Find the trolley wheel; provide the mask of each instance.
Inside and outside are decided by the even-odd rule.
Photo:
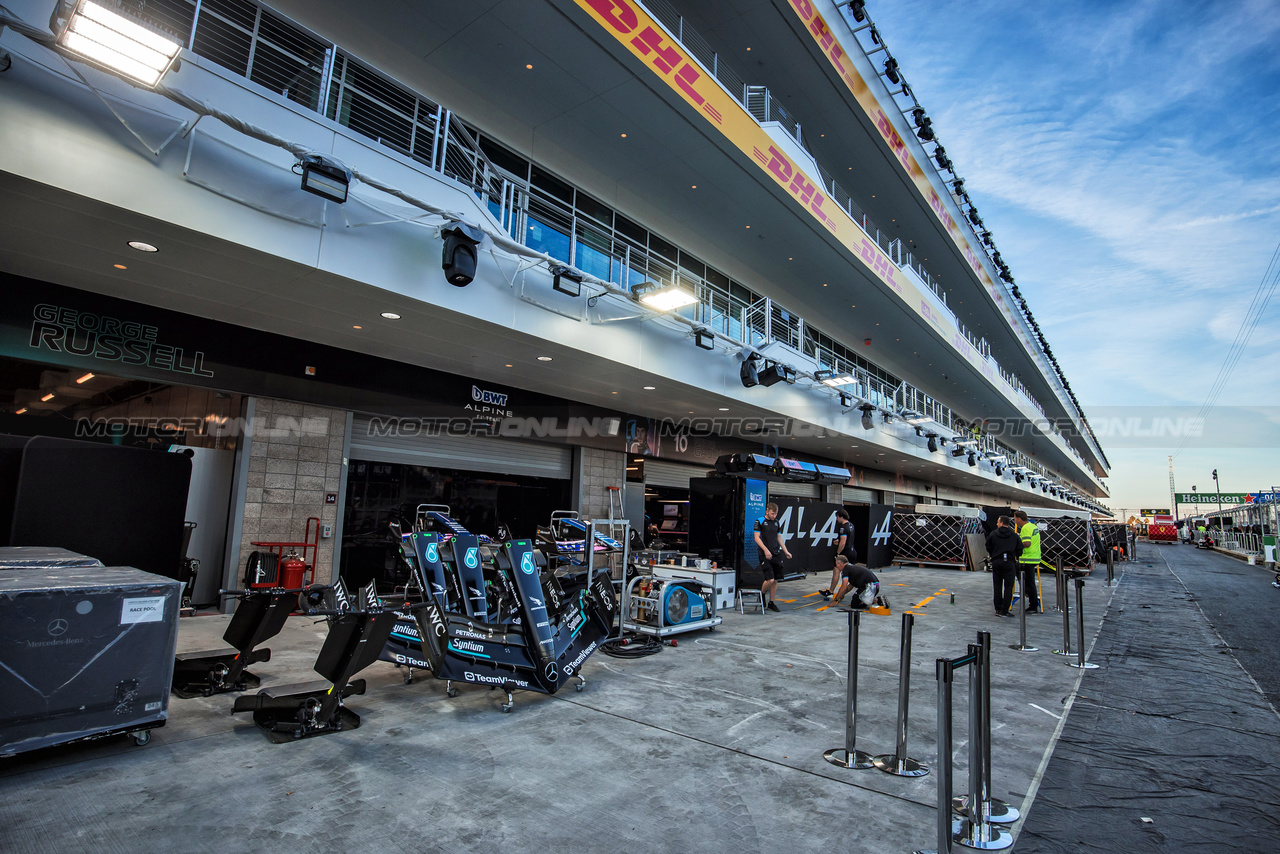
[[[575,686],[575,692],[582,692],[585,687],[585,683],[577,683]]]
[[[153,736],[149,730],[140,730],[133,733],[131,733],[136,745],[140,747],[147,745]]]
[[[708,632],[714,632],[715,630],[715,626],[708,626],[707,629]]]
[[[446,690],[446,695],[451,698],[457,697],[459,693],[458,689],[451,687]]]
[[[510,713],[514,707],[514,703],[505,703],[500,706],[502,713]]]

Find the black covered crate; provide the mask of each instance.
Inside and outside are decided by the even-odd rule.
[[[117,732],[126,732],[164,725],[171,685],[182,584],[176,581],[128,567],[36,567],[19,572],[0,572],[0,756]]]
[[[11,569],[39,567],[71,566],[82,567],[103,565],[98,559],[79,554],[63,548],[35,546],[10,546],[0,548],[0,569]]]

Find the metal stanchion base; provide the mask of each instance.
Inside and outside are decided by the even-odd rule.
[[[993,824],[975,824],[966,819],[960,819],[953,822],[953,842],[966,847],[981,850],[998,850],[1009,848],[1013,843],[1013,835],[1003,828]]]
[[[928,767],[919,761],[909,758],[899,759],[895,754],[875,756],[872,760],[876,768],[890,774],[906,777],[922,777],[929,773]]]
[[[844,768],[861,770],[876,767],[870,754],[855,749],[851,757],[846,748],[836,748],[824,752],[823,757],[828,763]]]
[[[1074,657],[1078,654],[1074,651],[1069,649],[1064,650],[1062,649],[1056,649],[1052,650],[1053,655],[1068,656]]]
[[[1082,665],[1077,661],[1068,661],[1064,663],[1068,666],[1080,669],[1097,669],[1101,666],[1090,662],[1086,662]]]
[[[997,798],[989,798],[986,807],[987,818],[989,822],[999,824],[1010,824],[1016,822],[1020,817],[1020,812],[1009,804]],[[963,814],[968,806],[969,795],[961,795],[952,798],[952,810],[958,814]]]
[[[1015,645],[1010,645],[1010,649],[1017,651],[1028,652],[1032,652],[1037,651],[1040,649],[1035,647],[1025,646],[1021,644],[1013,644]]]

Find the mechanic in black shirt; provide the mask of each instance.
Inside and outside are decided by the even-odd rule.
[[[889,608],[887,598],[879,596],[879,581],[877,576],[864,566],[850,563],[845,555],[835,555],[835,570],[843,576],[842,583],[834,595],[833,604],[838,604],[846,593],[852,592],[850,606],[855,609],[864,610],[876,604]]]
[[[848,513],[843,507],[835,511],[836,523],[836,553],[844,555],[850,564],[856,563],[858,554],[853,542],[856,529],[849,519]],[[829,588],[819,591],[825,599],[831,596],[833,591],[840,586],[842,575],[838,569],[833,571]]]
[[[760,588],[768,600],[767,609],[778,612],[779,610],[774,602],[778,580],[783,574],[781,559],[777,556],[779,552],[787,558],[793,557],[786,547],[777,518],[778,508],[776,503],[770,502],[766,507],[765,516],[755,522],[754,537],[761,559],[760,567],[765,578]]]
[[[1011,525],[1011,520],[1005,516],[1000,516],[997,521],[997,526],[987,538],[986,545],[991,562],[995,612],[997,616],[1009,616],[1011,605],[1018,557],[1022,550],[1021,540]]]

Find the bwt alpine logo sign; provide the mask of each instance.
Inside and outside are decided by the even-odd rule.
[[[871,544],[879,546],[888,546],[891,534],[890,527],[892,512],[888,512],[885,516],[882,523],[873,530],[871,537]]]
[[[471,392],[472,400],[476,402],[498,406],[506,406],[509,398],[508,394],[485,390],[473,385]]]

